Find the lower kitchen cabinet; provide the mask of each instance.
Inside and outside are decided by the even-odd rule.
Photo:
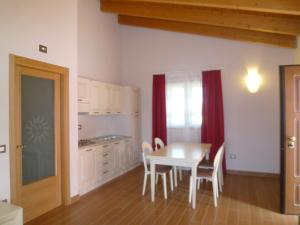
[[[135,146],[132,139],[124,139],[122,140],[96,146],[80,148],[79,159],[80,176],[79,181],[80,191],[80,195],[84,194],[115,178],[134,168],[139,165],[140,161],[139,160],[137,147],[133,147]]]

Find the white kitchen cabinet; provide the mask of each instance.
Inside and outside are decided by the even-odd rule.
[[[132,115],[139,115],[140,113],[140,91],[138,88],[128,87],[124,87],[123,91],[124,95],[124,99],[123,110],[125,113],[125,114]]]
[[[90,110],[90,81],[87,79],[78,77],[78,86],[77,84],[78,91],[78,99],[77,97],[78,105],[78,112],[83,113],[88,113]]]
[[[140,93],[139,89],[135,88],[133,88],[131,93],[132,97],[131,95],[132,101],[132,110],[135,115],[140,114]]]
[[[115,114],[121,114],[123,110],[123,88],[120,86],[119,86],[113,85],[115,86],[111,86],[111,99],[112,113]]]
[[[100,115],[121,114],[125,112],[129,114],[139,114],[139,89],[127,87],[125,88],[122,86],[91,80],[84,78],[78,77],[78,113],[89,113],[92,115]]]
[[[96,149],[92,147],[88,147],[80,150],[79,159],[80,175],[79,173],[80,190],[80,194],[83,194],[93,189],[95,185],[96,177],[96,170],[95,153]]]
[[[79,180],[80,192],[81,195],[86,193],[113,179],[122,174],[136,167],[139,163],[137,155],[137,151],[136,144],[134,144],[133,139],[129,138],[104,144],[88,147],[80,148],[79,159],[79,164],[80,176]]]
[[[6,203],[4,203],[0,202],[0,224],[3,225],[23,225],[23,211],[21,207],[16,206]]]
[[[110,86],[107,84],[100,82],[95,81],[91,81],[90,92],[90,97],[91,101],[90,108],[90,114],[95,115],[111,114],[110,97]]]

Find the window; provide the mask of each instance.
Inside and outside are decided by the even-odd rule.
[[[167,78],[166,96],[167,104],[167,128],[200,128],[202,121],[202,98],[201,75],[195,75],[189,76],[185,74],[180,75],[182,76],[176,76],[168,75]]]

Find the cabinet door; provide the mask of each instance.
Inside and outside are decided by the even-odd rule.
[[[95,165],[96,181],[97,185],[101,184],[103,179],[102,175],[103,169],[103,161],[102,154],[103,156],[102,149],[103,148],[97,147],[95,151]]]
[[[123,106],[122,108],[123,99],[122,101],[123,97],[122,88],[118,86],[113,86],[111,90],[112,98],[112,112],[116,114],[121,114],[122,110]]]
[[[134,114],[139,114],[140,112],[140,93],[138,89],[133,89],[132,92],[132,110]]]
[[[82,78],[78,78],[78,84],[77,82],[78,92],[78,101],[81,102],[88,102],[89,100],[89,87],[90,81],[88,79]]]
[[[94,149],[90,148],[88,149],[80,150],[80,176],[79,181],[80,179],[80,193],[82,194],[87,192],[92,189],[95,184],[96,176],[95,162],[94,153]]]
[[[123,170],[123,162],[124,162],[123,158],[124,158],[122,153],[124,148],[124,143],[123,141],[119,141],[114,143],[113,144],[114,160],[114,173],[117,175],[121,174]]]
[[[99,82],[95,81],[93,81],[92,80],[90,90],[91,88],[91,110],[91,114],[97,115],[98,114],[109,114],[111,113],[110,106],[110,86],[104,83]]]
[[[101,86],[101,92],[100,96],[101,106],[105,114],[111,114],[112,112],[112,107],[111,103],[112,99],[112,92],[111,94],[112,89],[111,85],[102,83]]]
[[[99,84],[99,82],[92,81],[91,83],[90,90],[90,100],[91,98],[90,108],[91,114],[102,114],[102,107],[100,99],[101,93],[101,88]]]

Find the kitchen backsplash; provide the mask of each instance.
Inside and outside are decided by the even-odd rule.
[[[128,135],[127,129],[125,128],[126,126],[126,117],[124,116],[99,116],[83,115],[79,115],[78,118],[78,124],[82,127],[80,128],[82,129],[78,130],[79,139],[84,139],[102,136],[114,134],[112,135]]]

